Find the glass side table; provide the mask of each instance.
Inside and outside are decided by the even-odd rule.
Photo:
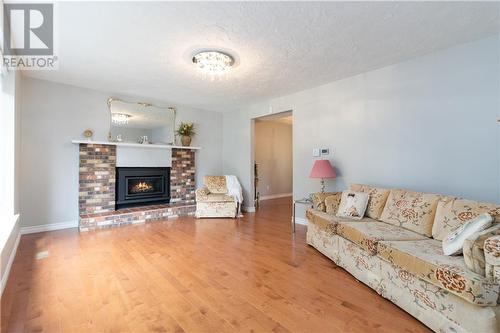
[[[308,205],[312,208],[313,203],[311,199],[309,198],[303,198],[301,199],[293,200],[293,203],[292,228],[294,234],[296,229],[295,227],[296,221],[296,204],[301,204]]]

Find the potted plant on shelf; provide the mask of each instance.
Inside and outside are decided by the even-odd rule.
[[[195,135],[194,123],[187,123],[181,122],[179,126],[176,131],[176,134],[181,137],[181,142],[183,146],[190,146],[192,137]]]

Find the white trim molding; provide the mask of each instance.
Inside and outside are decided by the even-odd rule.
[[[288,197],[292,197],[293,193],[280,193],[282,194],[278,194],[264,195],[259,197],[259,200],[263,201],[266,200],[281,198]]]
[[[4,289],[7,283],[11,268],[15,258],[20,240],[21,236],[20,232],[18,234],[15,241],[14,246],[10,254],[5,270],[2,275],[0,285],[1,290],[0,295],[3,294]]]
[[[16,237],[14,244],[8,258],[7,265],[5,266],[5,270],[1,272],[0,291],[0,295],[2,295],[8,280],[9,274],[10,276],[10,271],[16,255],[21,236],[21,233],[18,231]],[[18,214],[14,216],[14,218],[13,229],[11,230],[19,230],[15,225],[20,222],[19,221],[19,214]],[[3,247],[2,251],[6,249],[4,248]],[[7,237],[10,238],[10,235]],[[10,234],[12,231],[8,233]]]
[[[295,222],[296,224],[305,225],[306,225],[307,227],[308,223],[306,218],[302,218],[296,217]]]
[[[72,228],[77,228],[79,225],[78,220],[74,220],[76,221],[71,221],[56,223],[39,225],[33,226],[21,227],[21,232],[20,232],[22,235],[42,232],[59,230],[63,229]]]

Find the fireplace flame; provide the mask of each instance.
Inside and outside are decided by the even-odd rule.
[[[139,192],[145,192],[149,191],[153,189],[153,186],[150,184],[146,182],[139,182],[133,187],[132,192],[136,193]]]

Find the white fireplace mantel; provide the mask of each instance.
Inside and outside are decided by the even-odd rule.
[[[70,141],[74,144],[91,144],[110,145],[128,147],[146,148],[151,149],[149,148],[166,149],[187,149],[198,150],[202,147],[182,146],[173,145],[157,144],[144,144],[125,142],[118,142],[100,141],[78,140],[79,139]]]

